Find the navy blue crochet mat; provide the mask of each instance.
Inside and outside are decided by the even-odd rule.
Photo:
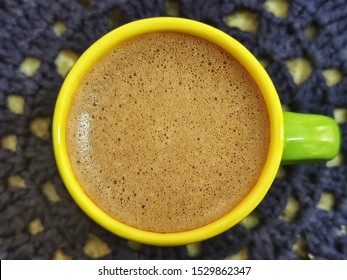
[[[141,1],[127,0],[59,0],[55,1],[35,0],[0,0],[0,224],[0,259],[9,259],[242,259],[347,259],[347,1],[308,0],[247,0],[243,1],[229,0],[145,0]],[[58,174],[53,154],[51,135],[51,123],[55,102],[64,77],[79,55],[104,34],[120,25],[134,20],[154,16],[178,16],[205,22],[226,32],[244,44],[263,64],[274,82],[286,110],[322,114],[335,118],[340,125],[342,136],[342,146],[340,154],[332,161],[317,164],[282,167],[268,194],[254,212],[233,228],[215,238],[196,244],[174,247],[156,247],[131,242],[111,234],[89,219],[73,202]]]

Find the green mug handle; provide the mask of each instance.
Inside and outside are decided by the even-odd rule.
[[[337,156],[339,152],[341,141],[339,126],[332,118],[320,115],[294,113],[290,112],[284,112],[284,145],[282,157],[282,163],[287,164],[293,163],[314,162],[329,160]]]

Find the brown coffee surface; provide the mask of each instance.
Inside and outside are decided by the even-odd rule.
[[[67,125],[67,146],[72,166],[78,180],[89,197],[103,210],[120,221],[138,228],[158,232],[178,232],[200,227],[218,219],[234,208],[249,192],[257,181],[267,156],[270,135],[269,122],[266,106],[257,86],[243,67],[232,57],[220,48],[204,40],[193,36],[167,32],[163,33],[147,34],[122,44],[103,57],[88,73],[73,99]]]

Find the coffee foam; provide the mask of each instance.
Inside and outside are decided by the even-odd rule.
[[[257,180],[267,156],[269,141],[269,120],[265,105],[258,88],[242,66],[223,50],[208,42],[192,36],[173,33],[157,33],[145,35],[122,44],[102,58],[85,78],[72,103],[67,130],[68,150],[75,173],[88,196],[107,213],[125,223],[146,230],[160,232],[174,232],[193,229],[209,223],[225,215],[245,197]]]

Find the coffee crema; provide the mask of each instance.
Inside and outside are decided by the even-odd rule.
[[[77,179],[88,196],[104,211],[121,222],[140,229],[164,233],[192,230],[210,223],[230,212],[250,191],[257,181],[267,158],[270,134],[269,119],[265,103],[258,87],[240,63],[221,48],[203,39],[188,35],[170,32],[143,35],[119,45],[99,60],[85,77],[72,101],[67,124],[66,138],[69,157]]]

